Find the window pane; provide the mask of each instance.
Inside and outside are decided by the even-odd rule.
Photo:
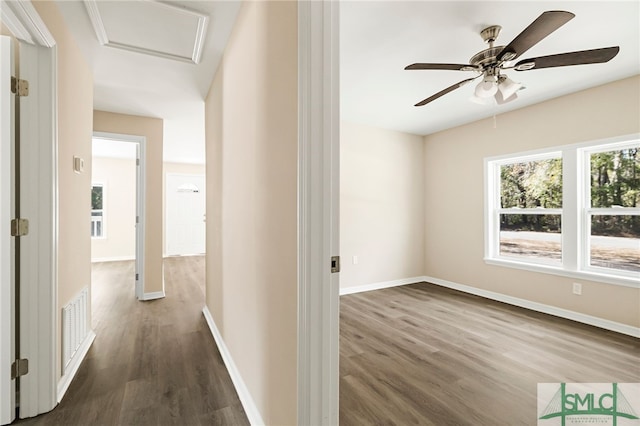
[[[561,244],[561,215],[536,215],[500,214],[500,256],[534,259],[540,263],[560,264],[562,259]]]
[[[632,148],[591,154],[590,159],[591,201],[591,206],[595,208],[603,208],[615,206],[630,207],[640,207],[640,152],[640,146]]]
[[[562,208],[562,158],[557,158],[502,165],[500,170],[501,178],[501,208],[534,208],[538,207],[549,208]]]
[[[591,259],[590,264],[594,266],[631,271],[640,271],[640,216],[624,215],[593,215],[591,219],[590,254]]]
[[[99,210],[103,209],[103,187],[101,186],[93,186],[92,189],[92,210]]]

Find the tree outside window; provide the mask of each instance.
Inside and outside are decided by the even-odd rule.
[[[92,205],[91,216],[91,237],[96,238],[102,238],[105,236],[104,227],[104,218],[103,199],[104,189],[102,184],[93,184],[91,192],[91,201]]]

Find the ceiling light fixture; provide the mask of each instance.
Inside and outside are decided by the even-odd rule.
[[[475,89],[475,96],[482,98],[488,98],[494,96],[498,90],[497,82],[495,77],[491,75],[485,74],[483,81],[478,84]]]
[[[505,75],[498,76],[498,89],[501,95],[504,100],[510,99],[514,95],[515,95],[517,91],[521,89],[523,85],[521,83],[517,83],[512,80]]]

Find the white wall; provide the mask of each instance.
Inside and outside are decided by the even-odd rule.
[[[105,238],[91,238],[92,262],[131,259],[135,259],[135,230],[136,200],[136,168],[135,159],[126,159],[93,157],[92,183],[103,184],[103,198]]]
[[[342,121],[341,125],[340,206],[340,246],[341,264],[340,289],[424,276],[424,144],[421,136],[386,130]],[[353,264],[353,256],[357,256],[357,264]]]
[[[233,360],[260,417],[267,425],[294,425],[297,418],[297,324],[298,294],[297,265],[298,247],[297,224],[298,202],[297,196],[298,110],[297,2],[283,1],[244,2],[206,101],[207,211],[206,298],[208,309]]]

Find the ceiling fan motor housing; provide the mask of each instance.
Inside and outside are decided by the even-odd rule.
[[[479,52],[470,59],[470,64],[481,68],[485,68],[485,66],[497,63],[496,56],[503,50],[504,46],[497,46],[488,48]]]

